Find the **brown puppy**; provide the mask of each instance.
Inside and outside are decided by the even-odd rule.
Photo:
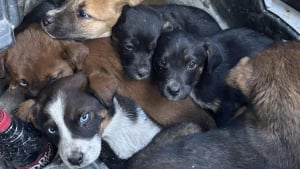
[[[159,91],[155,84],[153,84],[151,80],[146,80],[138,81],[130,79],[124,72],[117,52],[113,46],[110,38],[102,38],[100,39],[91,40],[84,42],[89,48],[89,56],[86,60],[82,70],[89,76],[90,86],[99,97],[103,99],[106,104],[110,105],[113,96],[115,92],[124,96],[130,97],[134,100],[158,123],[165,126],[184,121],[193,121],[198,123],[206,130],[215,126],[214,122],[210,116],[202,109],[195,104],[190,98],[176,102],[167,100],[167,99],[160,95]]]
[[[42,25],[45,30],[51,37],[63,39],[91,39],[103,37],[107,37],[111,35],[111,30],[112,26],[116,23],[121,13],[123,5],[128,5],[133,6],[142,2],[144,0],[80,0],[68,0],[61,8],[49,11],[46,16],[42,21]]]
[[[24,88],[24,92],[30,97],[34,97],[41,88],[47,84],[51,83],[59,78],[73,74],[74,71],[82,69],[82,64],[88,53],[88,48],[81,44],[73,41],[59,41],[51,38],[43,31],[39,25],[33,25],[17,35],[15,45],[4,52],[0,53],[0,75],[5,76],[6,72],[10,74],[11,79],[9,84],[11,89],[20,86]]]

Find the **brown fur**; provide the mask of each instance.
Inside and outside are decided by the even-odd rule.
[[[290,143],[296,142],[299,143],[300,127],[300,47],[300,43],[288,41],[289,42],[280,42],[262,52],[252,59],[246,58],[242,59],[236,67],[232,69],[227,78],[227,83],[233,87],[240,89],[251,100],[255,114],[260,122],[259,124],[269,132]]]
[[[52,80],[73,74],[74,71],[82,69],[82,64],[88,53],[88,48],[81,44],[74,41],[60,41],[52,39],[44,33],[40,26],[36,25],[30,27],[16,36],[16,42],[14,46],[10,48],[1,56],[0,67],[5,67],[7,72],[5,73],[3,69],[0,74],[9,73],[11,78],[10,84],[10,88],[15,88],[22,81],[26,81],[29,85],[24,88],[26,93],[29,92],[37,93],[40,89]]]
[[[116,92],[122,95],[130,97],[138,103],[150,116],[153,119],[160,124],[165,126],[184,121],[194,121],[201,125],[205,129],[211,129],[215,124],[211,117],[202,109],[197,106],[190,98],[176,102],[167,100],[167,99],[161,96],[155,84],[153,84],[151,80],[146,80],[138,81],[128,78],[124,72],[120,62],[119,56],[113,46],[112,41],[108,38],[100,38],[102,39],[91,40],[84,43],[89,47],[90,52],[89,56],[86,60],[83,70],[89,76],[90,86],[107,104],[110,104],[113,94]]]

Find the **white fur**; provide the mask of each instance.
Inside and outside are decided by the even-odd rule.
[[[109,125],[105,129],[103,133],[102,138],[109,144],[113,151],[117,154],[119,158],[123,159],[127,159],[131,157],[135,153],[145,147],[160,130],[161,130],[159,126],[152,121],[141,108],[137,108],[137,117],[136,121],[132,121],[131,119],[127,117],[123,110],[120,106],[116,98],[113,99],[115,109],[115,113]]]
[[[61,158],[66,165],[71,168],[81,168],[86,166],[90,164],[96,160],[100,154],[101,148],[101,139],[99,135],[98,134],[93,137],[94,138],[88,139],[73,138],[71,132],[66,125],[64,121],[65,98],[63,94],[63,93],[60,92],[55,100],[49,104],[48,103],[47,110],[47,111],[52,119],[54,120],[58,128],[60,137],[58,148],[58,151]],[[74,151],[84,153],[83,162],[80,166],[73,166],[73,165],[69,163],[68,158],[71,157]]]

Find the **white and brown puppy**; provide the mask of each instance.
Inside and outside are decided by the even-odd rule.
[[[47,135],[52,142],[57,145],[59,154],[61,158],[68,167],[73,168],[82,168],[92,163],[99,157],[101,150],[101,139],[105,140],[117,156],[122,159],[126,159],[130,157],[135,153],[146,146],[160,130],[159,126],[151,120],[141,108],[131,100],[125,97],[119,96],[114,96],[112,106],[107,108],[91,93],[87,90],[88,82],[87,77],[81,73],[58,80],[53,84],[43,89],[32,107],[33,122],[37,128]]]
[[[124,5],[128,5],[133,6],[139,4],[144,0],[85,0],[67,0],[66,3],[59,8],[54,10],[48,11],[45,18],[42,21],[42,25],[44,29],[51,37],[63,39],[91,39],[103,37],[107,37],[111,35],[111,29],[118,19],[121,14],[122,8]]]

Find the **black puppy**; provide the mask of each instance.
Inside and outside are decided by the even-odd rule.
[[[203,133],[198,133],[177,138],[165,137],[160,141],[158,136],[147,147],[132,158],[128,164],[128,169],[300,169],[300,106],[300,77],[298,73],[300,72],[300,42],[281,42],[263,51],[250,59],[246,57],[239,62],[236,67],[231,70],[226,81],[233,87],[240,89],[247,98],[249,105],[245,113],[228,127]]]
[[[153,53],[155,49],[157,40],[162,32],[177,29],[183,30],[193,34],[199,37],[211,36],[221,30],[216,21],[207,13],[200,9],[193,7],[171,4],[167,5],[155,5],[149,6],[141,5],[133,7],[125,6],[118,21],[112,30],[113,38],[116,42],[118,50],[121,56],[121,60],[124,68],[129,77],[139,80],[149,77],[151,70],[151,61]]]
[[[200,40],[195,39],[192,35],[182,31],[175,31],[162,34],[158,41],[158,46],[153,57],[153,64],[156,81],[162,94],[170,100],[179,100],[191,96],[197,104],[204,108],[211,109],[219,127],[224,124],[233,116],[236,109],[239,105],[243,103],[242,94],[236,90],[229,88],[225,83],[224,79],[228,72],[242,57],[251,56],[260,51],[273,42],[272,40],[252,30],[244,28],[237,28],[223,31],[211,37]]]

